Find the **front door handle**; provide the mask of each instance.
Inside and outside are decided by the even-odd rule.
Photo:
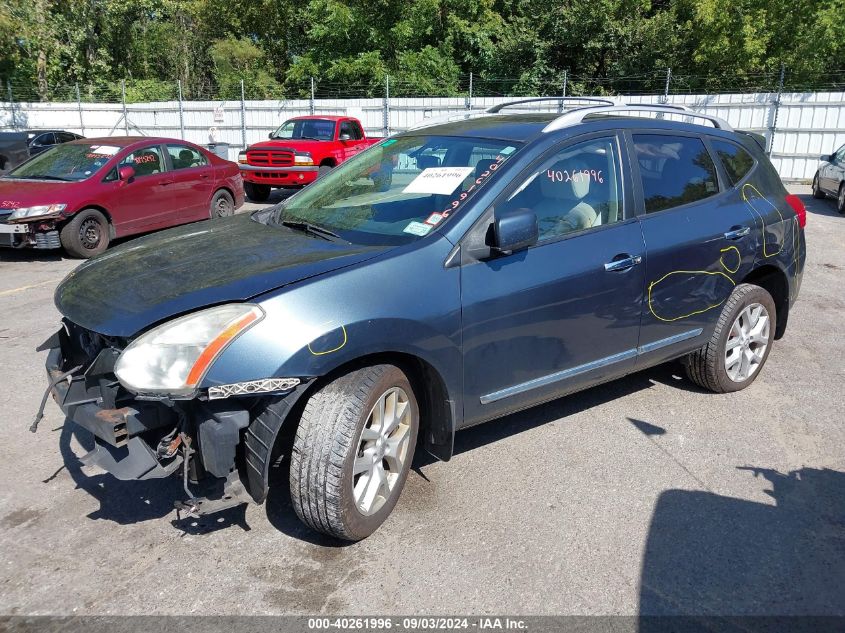
[[[611,261],[604,264],[605,270],[609,272],[615,272],[627,270],[642,262],[642,256],[638,255],[630,256],[626,254],[619,255]]]
[[[750,227],[743,227],[739,228],[733,228],[729,231],[724,233],[725,239],[732,240],[737,240],[748,235],[750,232]]]

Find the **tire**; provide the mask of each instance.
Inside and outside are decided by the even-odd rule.
[[[318,169],[318,179],[323,177],[333,170],[333,166],[331,165],[320,165]]]
[[[231,195],[228,191],[221,189],[216,192],[211,200],[210,209],[210,215],[211,219],[230,216],[234,214],[234,201]]]
[[[385,521],[395,506],[407,477],[413,457],[419,425],[419,406],[408,379],[400,369],[391,365],[379,365],[356,370],[338,378],[310,396],[306,403],[298,426],[291,456],[290,483],[292,504],[298,517],[312,529],[344,540],[355,541],[368,537]],[[394,403],[404,401],[403,417],[387,436],[388,442],[378,432],[377,411],[374,407],[385,399],[388,412],[392,396]],[[389,457],[391,451],[383,452],[392,440],[398,448],[397,453],[401,460]],[[379,467],[387,475],[387,491],[377,484],[383,480],[376,474]],[[355,475],[354,466],[368,463],[373,465]],[[375,486],[366,495],[368,482]],[[366,425],[369,439],[363,439]]]
[[[266,202],[270,195],[271,191],[271,187],[268,185],[263,185],[246,182],[245,181],[244,186],[245,193],[248,199],[254,202]]]
[[[826,193],[820,189],[819,184],[819,174],[817,171],[813,178],[812,187],[812,194],[813,198],[818,199],[826,199]]]
[[[103,253],[108,247],[110,240],[110,231],[109,222],[101,212],[95,209],[84,209],[73,216],[62,228],[60,232],[60,239],[62,246],[69,255],[79,258],[89,258]]]
[[[761,372],[771,350],[777,321],[776,309],[774,301],[769,293],[761,287],[749,284],[741,284],[735,287],[723,308],[710,341],[702,347],[683,359],[687,375],[694,383],[703,388],[718,393],[739,391],[749,386]],[[765,348],[760,352],[760,343],[739,335],[734,329],[735,325],[742,330],[741,315],[747,325],[749,321],[749,315],[745,309],[751,308],[752,313],[756,310],[753,306],[761,306],[768,315],[768,331],[759,333],[759,338],[765,340]],[[756,359],[748,364],[753,368],[748,375],[743,376],[741,371],[732,377],[729,370],[737,371],[736,364],[727,362],[729,340],[740,355],[747,354],[745,341],[749,340],[748,351]],[[752,314],[751,325],[752,333],[754,324]],[[731,358],[736,358],[733,350]]]
[[[840,184],[837,199],[837,211],[841,214],[845,215],[845,182]]]

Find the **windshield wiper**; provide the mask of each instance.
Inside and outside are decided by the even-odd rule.
[[[334,242],[340,241],[348,244],[340,235],[326,228],[308,222],[282,219],[280,222],[284,226]]]
[[[18,178],[30,179],[53,180],[68,182],[72,182],[74,180],[70,179],[56,176],[48,175],[29,175],[27,176],[18,176]]]

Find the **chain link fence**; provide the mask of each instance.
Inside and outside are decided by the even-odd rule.
[[[784,180],[806,180],[813,177],[820,153],[829,153],[845,142],[845,71],[824,75],[810,84],[791,79],[787,70],[730,77],[677,75],[668,68],[650,73],[607,79],[566,74],[545,78],[499,78],[469,74],[441,83],[405,77],[384,76],[377,81],[337,82],[311,77],[276,92],[256,94],[256,88],[241,80],[224,88],[212,86],[185,88],[180,81],[130,80],[92,85],[35,86],[6,83],[0,97],[0,130],[66,129],[90,137],[124,134],[181,138],[201,144],[229,143],[231,159],[241,148],[262,140],[288,117],[311,114],[357,116],[370,136],[385,136],[403,130],[422,119],[469,110],[483,110],[513,97],[540,96],[603,96],[620,103],[674,103],[727,119],[735,127],[764,134],[773,162]],[[532,107],[539,111],[556,112],[557,104],[550,102]]]

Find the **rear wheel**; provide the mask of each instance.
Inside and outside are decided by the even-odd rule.
[[[734,290],[724,306],[711,339],[706,345],[685,357],[684,363],[688,377],[701,387],[719,393],[738,391],[747,387],[756,379],[766,361],[773,343],[776,323],[776,308],[771,295],[763,288],[749,284],[740,284]]]
[[[103,214],[95,209],[85,209],[76,214],[68,223],[63,226],[60,232],[60,242],[67,253],[74,257],[83,258],[90,258],[103,252],[107,249],[110,240],[109,223]]]
[[[270,185],[263,185],[246,182],[244,184],[245,195],[253,202],[266,202],[270,195],[271,189]]]
[[[819,180],[819,174],[820,173],[816,172],[812,184],[812,196],[817,199],[822,199],[826,198],[826,194],[820,189]]]
[[[226,217],[234,214],[234,200],[227,190],[220,190],[215,193],[212,199],[210,207],[210,214],[211,218]]]
[[[369,536],[385,521],[396,504],[408,474],[413,457],[419,425],[419,409],[413,389],[404,373],[393,365],[378,365],[354,371],[340,377],[313,394],[306,403],[297,431],[291,458],[290,483],[293,506],[300,519],[311,528],[338,538],[355,541]]]

